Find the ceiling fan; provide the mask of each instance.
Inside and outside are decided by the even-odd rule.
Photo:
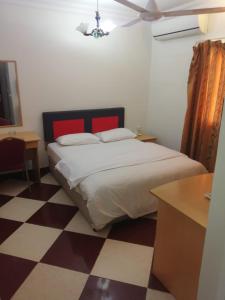
[[[139,17],[124,25],[122,26],[124,27],[128,27],[133,25],[143,20],[144,21],[154,21],[164,17],[170,17],[181,16],[194,15],[207,14],[220,13],[225,12],[225,7],[218,7],[204,8],[188,9],[169,11],[160,11],[157,6],[156,2],[153,0],[149,0],[146,7],[144,8],[134,3],[127,0],[113,0],[135,11],[140,13]]]

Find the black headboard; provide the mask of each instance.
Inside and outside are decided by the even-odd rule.
[[[53,142],[55,139],[56,135],[59,136],[61,131],[64,134],[70,133],[87,132],[96,132],[110,129],[120,127],[124,127],[124,115],[125,109],[122,107],[118,107],[114,108],[95,109],[81,110],[63,111],[47,112],[43,112],[43,118],[44,138],[46,143]]]

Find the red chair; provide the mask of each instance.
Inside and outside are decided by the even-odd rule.
[[[15,138],[7,138],[0,140],[0,172],[7,172],[21,170],[25,170],[26,175],[26,179],[28,183],[30,182],[29,177],[28,169],[27,168],[24,157],[25,153],[25,143],[23,140]]]
[[[11,122],[8,120],[4,118],[0,117],[0,126],[6,126],[11,125]]]

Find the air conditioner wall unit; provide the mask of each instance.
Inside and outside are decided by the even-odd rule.
[[[153,37],[157,40],[163,41],[164,40],[175,39],[188,36],[203,34],[207,33],[208,29],[208,15],[194,15],[190,16],[185,16],[172,18],[158,21],[152,23],[152,31]]]

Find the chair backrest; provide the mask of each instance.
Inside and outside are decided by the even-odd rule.
[[[4,126],[11,125],[11,122],[8,120],[4,118],[0,117],[0,126]]]
[[[15,138],[7,138],[0,140],[0,172],[8,171],[13,170],[18,170],[23,168],[24,166],[24,161],[25,143],[23,140]]]

